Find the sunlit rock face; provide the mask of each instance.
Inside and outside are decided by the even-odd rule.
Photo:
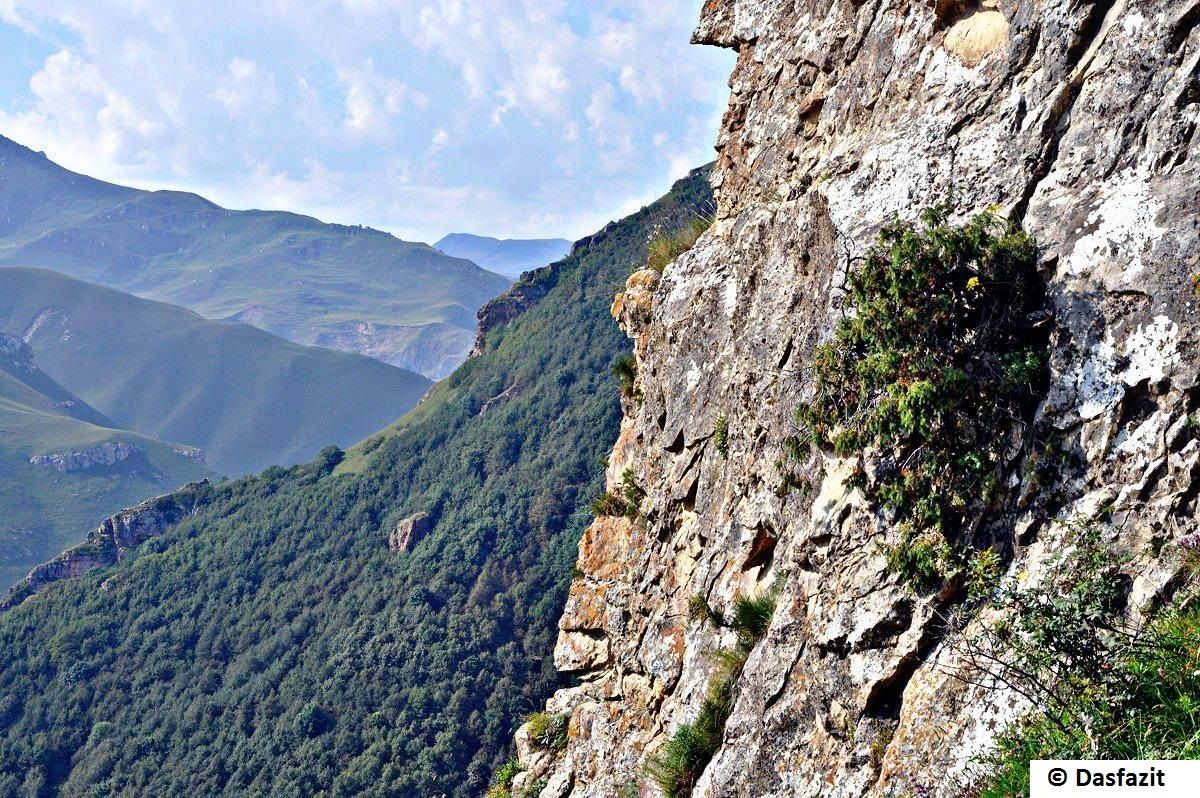
[[[570,742],[558,756],[528,755],[516,788],[538,785],[543,798],[658,794],[642,773],[647,756],[696,713],[717,668],[710,655],[733,635],[688,619],[688,600],[700,594],[721,611],[737,596],[781,584],[772,627],[746,663],[722,745],[695,787],[696,796],[954,796],[973,759],[1025,707],[1014,693],[981,687],[941,624],[942,597],[916,594],[886,573],[879,545],[895,539],[895,528],[843,481],[848,463],[830,460],[796,476],[808,489],[782,490],[781,461],[795,408],[808,396],[811,349],[831,334],[845,274],[886,223],[953,196],[960,217],[989,207],[1018,221],[1037,239],[1051,320],[1051,385],[1035,423],[1056,435],[1065,455],[1051,488],[1032,484],[1024,453],[1006,463],[1007,497],[982,519],[979,533],[1014,553],[1010,572],[1036,583],[1047,555],[1070,544],[1071,532],[1054,518],[1088,519],[1110,511],[1129,561],[1135,606],[1169,592],[1180,566],[1173,540],[1197,530],[1197,362],[1197,299],[1191,276],[1200,270],[1197,121],[1200,110],[1200,5],[1175,0],[912,2],[889,0],[709,0],[696,39],[739,51],[713,179],[719,196],[718,222],[658,280],[638,275],[613,310],[630,335],[638,362],[640,400],[630,400],[609,464],[609,489],[619,493],[628,468],[647,492],[637,520],[602,518],[585,534],[555,661],[578,680],[551,700],[548,711],[571,714]],[[727,458],[717,449],[715,430],[722,415],[728,424]]]

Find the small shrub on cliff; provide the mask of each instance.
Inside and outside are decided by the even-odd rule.
[[[720,679],[712,686],[705,698],[695,721],[684,724],[676,730],[660,755],[651,759],[647,766],[647,773],[658,786],[665,798],[688,798],[704,768],[720,746],[726,721],[733,707],[733,679]]]
[[[628,399],[637,399],[639,395],[636,387],[637,371],[636,357],[631,353],[627,353],[617,359],[611,369],[613,375],[618,380],[622,396]]]
[[[737,632],[740,646],[748,651],[765,635],[776,608],[776,601],[774,590],[758,597],[740,596],[735,598],[732,616],[728,625]]]
[[[646,267],[662,274],[667,266],[684,253],[690,250],[702,234],[710,228],[714,220],[713,214],[699,214],[681,228],[673,231],[660,233],[649,241]]]
[[[1011,223],[982,213],[960,227],[947,224],[948,206],[936,206],[924,212],[922,225],[896,222],[882,230],[861,267],[847,276],[846,312],[829,343],[816,349],[812,366],[815,396],[796,411],[800,446],[808,442],[839,456],[873,453],[870,473],[861,465],[850,480],[897,522],[901,541],[888,552],[889,567],[919,588],[929,588],[962,575],[970,559],[966,544],[957,538],[970,518],[986,509],[999,496],[999,475],[1013,432],[1045,391],[1047,357],[1044,336],[1027,317],[1043,305],[1043,292],[1036,270],[1036,248],[1032,239]]]
[[[726,413],[722,412],[717,418],[714,434],[714,440],[716,448],[722,459],[727,459],[729,452],[729,441],[728,418]]]
[[[512,783],[516,776],[525,769],[516,758],[508,760],[495,774],[491,785],[486,794],[485,798],[510,798]]]
[[[999,737],[996,750],[981,763],[986,774],[977,782],[975,794],[985,798],[1029,795],[1029,762],[1033,759],[1190,759],[1200,757],[1200,640],[1200,603],[1193,597],[1161,612],[1140,628],[1125,621],[1125,603],[1130,584],[1121,567],[1123,559],[1102,541],[1096,528],[1075,526],[1078,537],[1072,548],[1050,565],[1047,577],[1037,588],[1022,590],[1016,584],[1001,588],[1000,605],[1014,608],[1011,616],[978,641],[960,643],[975,671],[1025,697],[1037,709]]]
[[[545,750],[561,751],[567,746],[568,738],[569,716],[564,714],[553,714],[546,712],[538,712],[527,718],[529,739],[537,746]]]
[[[619,495],[606,491],[591,503],[591,510],[596,517],[611,517],[624,516],[632,520],[636,519],[640,505],[646,494],[645,490],[638,484],[636,475],[632,468],[626,468],[623,472]]]
[[[626,503],[621,497],[606,491],[599,496],[591,503],[590,508],[594,516],[598,518],[603,517],[613,517],[625,515],[627,507]]]
[[[640,506],[646,495],[646,491],[638,484],[636,475],[632,468],[626,468],[622,475],[622,494],[625,504],[625,515],[632,520],[637,516]]]
[[[728,622],[708,604],[707,600],[697,594],[689,603],[689,614],[695,617],[706,617],[737,632],[738,642],[734,649],[720,649],[712,654],[721,667],[720,675],[710,687],[695,721],[679,726],[660,754],[647,760],[646,773],[657,785],[665,798],[688,798],[701,774],[721,744],[725,725],[733,707],[736,685],[750,652],[766,631],[776,606],[775,590],[755,598],[743,596],[736,598]]]

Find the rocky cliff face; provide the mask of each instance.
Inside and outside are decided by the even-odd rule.
[[[454,324],[440,322],[416,326],[389,325],[358,321],[331,324],[306,343],[327,348],[356,352],[423,375],[433,380],[439,380],[447,376],[465,360],[472,346],[473,336],[469,330]]]
[[[84,450],[36,455],[30,458],[29,463],[36,465],[41,465],[62,473],[78,472],[114,465],[141,451],[139,447],[124,441],[111,441]]]
[[[119,562],[130,550],[163,533],[199,509],[210,495],[210,482],[204,480],[186,485],[173,493],[151,499],[111,516],[89,534],[85,542],[64,552],[54,559],[33,569],[26,578],[12,587],[7,596],[0,600],[0,611],[10,609],[33,596],[55,582],[80,576],[95,568],[104,568]]]
[[[569,739],[562,752],[541,751],[523,728],[517,742],[524,766],[513,792],[535,786],[542,797],[657,795],[643,775],[644,762],[681,723],[693,720],[716,667],[710,656],[732,633],[688,621],[688,600],[699,594],[720,612],[736,597],[780,585],[771,628],[746,661],[722,744],[695,788],[696,796],[956,796],[971,761],[1024,707],[1015,694],[977,686],[941,621],[945,597],[915,593],[886,572],[880,549],[897,531],[844,480],[848,464],[830,457],[795,476],[813,490],[783,490],[780,466],[795,409],[811,393],[810,353],[833,329],[846,267],[866,251],[880,226],[952,196],[963,214],[995,206],[1037,238],[1052,319],[1051,387],[1035,419],[1066,451],[1052,490],[1034,484],[1026,457],[1006,464],[1008,494],[983,521],[979,532],[1011,553],[1010,570],[1036,582],[1048,555],[1070,544],[1071,530],[1054,520],[1110,516],[1129,561],[1134,606],[1171,593],[1180,569],[1176,539],[1198,530],[1197,299],[1191,276],[1200,270],[1197,121],[1200,111],[1200,4],[1192,0],[936,0],[708,0],[695,38],[739,51],[713,179],[720,205],[715,226],[661,276],[639,271],[615,308],[634,343],[642,401],[630,403],[607,471],[610,489],[619,492],[628,468],[645,491],[638,520],[599,518],[581,540],[576,579],[562,621],[555,663],[578,679],[548,702],[549,712],[570,714]],[[727,446],[714,442],[719,418],[728,430]]]

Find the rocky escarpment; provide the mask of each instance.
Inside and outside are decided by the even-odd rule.
[[[526,273],[503,293],[484,304],[477,313],[478,321],[474,343],[469,356],[474,357],[486,351],[486,338],[490,331],[509,322],[518,317],[542,299],[556,282],[554,265],[550,265]]]
[[[33,352],[26,342],[15,336],[0,332],[0,355],[9,360],[13,366],[20,366],[33,367]]]
[[[53,560],[35,567],[25,579],[13,586],[0,604],[0,611],[10,609],[33,596],[55,582],[80,576],[95,568],[103,568],[116,564],[132,549],[149,540],[162,534],[188,516],[194,514],[204,503],[210,494],[210,482],[205,480],[189,484],[170,494],[154,498],[110,517],[89,534],[85,542],[64,552]]]
[[[330,325],[306,343],[346,351],[353,351],[420,374],[437,381],[447,376],[465,360],[472,345],[472,333],[464,327],[443,322],[412,326],[391,325],[360,321],[350,321]]]
[[[114,465],[141,451],[139,447],[124,441],[110,441],[97,446],[82,450],[69,452],[40,454],[30,458],[30,464],[45,466],[61,473],[79,472]]]
[[[782,474],[795,409],[812,395],[811,355],[840,314],[843,282],[883,225],[953,196],[960,214],[991,208],[1021,223],[1037,241],[1050,321],[1050,386],[1033,424],[1061,450],[1048,485],[1026,449],[1003,465],[1007,491],[981,519],[976,535],[1005,551],[1010,573],[1036,584],[1051,553],[1071,545],[1073,530],[1059,519],[1106,520],[1128,562],[1133,607],[1164,598],[1178,586],[1180,537],[1196,532],[1200,471],[1197,298],[1191,276],[1200,270],[1197,117],[1200,112],[1200,3],[1168,0],[938,0],[708,0],[696,38],[738,51],[713,179],[719,198],[714,228],[662,275],[639,271],[615,308],[634,343],[640,401],[630,401],[607,471],[610,491],[639,484],[637,518],[599,518],[584,535],[554,659],[578,683],[555,694],[546,710],[570,716],[567,744],[557,752],[530,743],[528,728],[516,736],[524,770],[512,787],[546,797],[658,795],[643,766],[680,724],[693,721],[716,670],[712,655],[733,633],[687,619],[693,596],[724,612],[738,596],[779,589],[771,626],[747,659],[721,744],[692,791],[696,796],[953,796],[964,786],[970,763],[1025,706],[1018,695],[978,680],[945,626],[946,596],[916,592],[888,572],[882,552],[899,532],[860,492],[845,485],[850,461],[831,457]]]
[[[525,272],[519,279],[503,293],[484,304],[477,313],[478,321],[475,340],[470,356],[475,356],[485,351],[487,335],[492,330],[518,317],[542,299],[558,282],[560,263],[556,262],[546,266]],[[568,257],[573,257],[593,246],[601,244],[619,225],[615,222],[611,222],[596,233],[578,240],[572,245]]]

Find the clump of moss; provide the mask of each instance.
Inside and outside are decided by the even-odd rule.
[[[960,536],[969,519],[986,509],[1000,495],[1000,473],[1014,433],[1046,391],[1048,354],[1045,334],[1028,320],[1044,303],[1044,291],[1036,270],[1036,243],[1014,224],[983,213],[961,226],[948,225],[949,206],[927,209],[920,225],[897,222],[882,230],[861,267],[847,275],[846,311],[830,342],[815,350],[812,371],[816,395],[796,412],[799,451],[810,443],[839,456],[874,453],[870,474],[860,465],[850,480],[898,524],[901,540],[887,551],[888,566],[916,587],[927,590],[964,575],[972,553]]]
[[[718,452],[723,459],[727,459],[729,452],[729,439],[728,418],[726,413],[722,412],[717,419],[714,432],[714,441]]]

